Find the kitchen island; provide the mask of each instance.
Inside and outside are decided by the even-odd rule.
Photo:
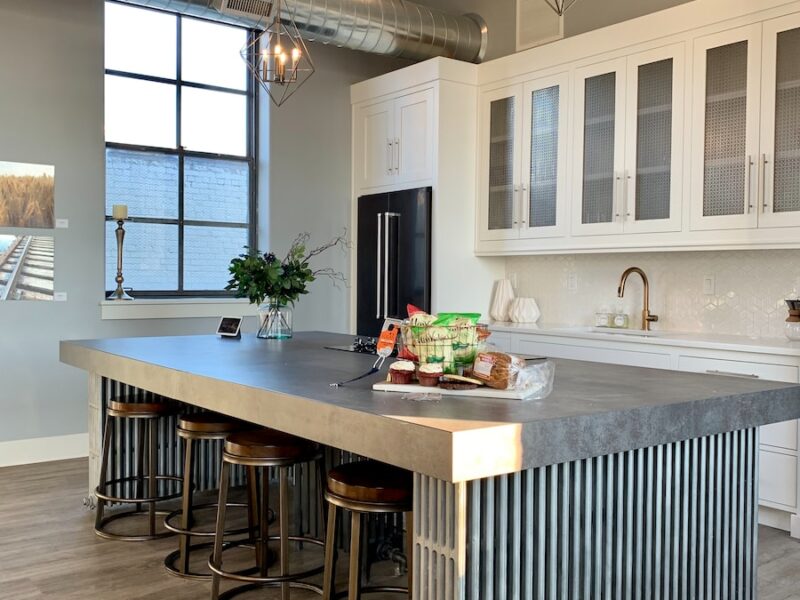
[[[755,598],[758,426],[800,417],[800,389],[798,385],[571,361],[557,360],[554,392],[545,400],[517,401],[453,397],[415,398],[370,389],[383,374],[336,389],[328,384],[366,372],[374,357],[323,349],[349,342],[348,336],[303,332],[290,341],[233,340],[207,336],[117,339],[61,342],[61,361],[89,371],[91,481],[96,479],[103,402],[109,394],[136,389],[295,434],[344,451],[394,464],[414,472],[414,599],[567,598]]]

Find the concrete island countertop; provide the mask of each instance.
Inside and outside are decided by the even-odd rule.
[[[553,393],[544,400],[519,401],[445,396],[437,400],[418,401],[397,393],[375,392],[370,386],[385,377],[385,373],[336,389],[328,384],[364,373],[371,367],[375,357],[325,349],[324,346],[348,344],[352,336],[306,331],[287,341],[261,340],[249,335],[238,341],[215,336],[147,337],[60,342],[60,358],[64,363],[168,397],[291,433],[453,483],[766,424],[800,417],[800,389],[799,385],[556,359],[556,375]]]

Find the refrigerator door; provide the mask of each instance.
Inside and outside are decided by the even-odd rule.
[[[388,235],[386,239],[389,259],[386,282],[386,312],[389,317],[403,319],[407,317],[406,304],[412,304],[428,312],[431,308],[431,232],[432,188],[421,188],[390,193],[388,211],[384,228]]]
[[[356,334],[367,336],[377,336],[380,332],[384,317],[385,281],[385,271],[387,264],[385,260],[385,247],[384,224],[389,207],[389,194],[375,194],[360,197],[358,201],[357,248],[357,313]]]

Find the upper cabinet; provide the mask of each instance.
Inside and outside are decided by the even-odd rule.
[[[506,240],[563,236],[566,231],[566,171],[568,79],[565,73],[485,92],[480,101],[479,137],[480,141],[479,234],[481,240]]]
[[[434,93],[431,88],[389,100],[358,107],[355,112],[354,141],[357,145],[354,168],[355,182],[358,189],[366,189],[398,185],[428,180],[432,177],[434,156]]]
[[[573,235],[593,235],[677,231],[681,227],[683,106],[684,98],[684,44],[677,44],[663,48],[581,68],[576,71],[574,183]]]

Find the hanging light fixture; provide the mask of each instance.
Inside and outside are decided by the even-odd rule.
[[[314,72],[314,66],[307,48],[291,15],[283,13],[281,0],[276,0],[271,10],[265,15],[265,19],[269,19],[269,25],[254,41],[243,48],[240,54],[250,70],[270,97],[276,106],[280,106],[300,88]]]
[[[546,4],[556,12],[559,16],[563,16],[566,11],[573,5],[578,1],[576,0],[544,0]]]

